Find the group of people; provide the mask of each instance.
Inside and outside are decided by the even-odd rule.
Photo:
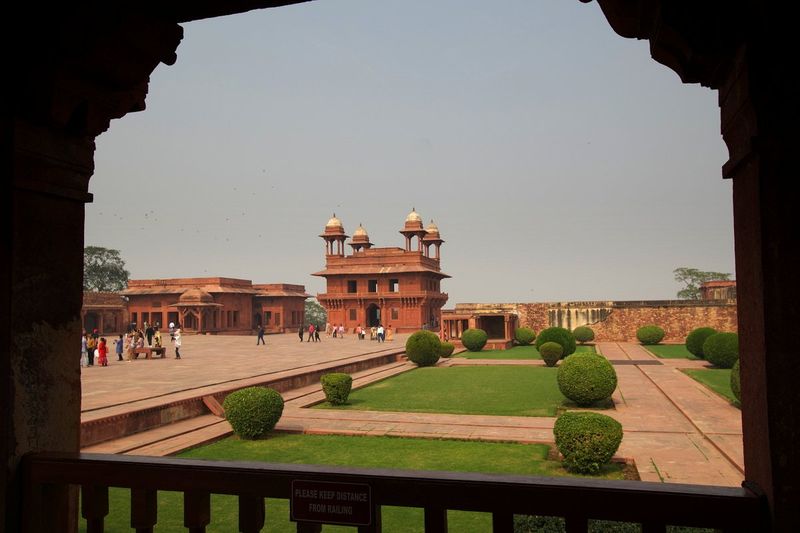
[[[159,325],[150,325],[146,322],[143,329],[138,327],[133,323],[125,334],[120,334],[118,339],[114,340],[115,352],[119,361],[126,360],[130,362],[137,357],[137,350],[145,348],[163,348]],[[93,366],[96,360],[99,366],[108,366],[108,347],[105,337],[100,337],[96,329],[91,333],[83,332],[81,343],[81,357],[80,362],[82,367]],[[180,324],[170,323],[169,327],[170,339],[175,348],[175,358],[180,360],[181,334]]]
[[[393,340],[391,326],[385,328],[382,324],[368,328],[363,328],[360,324],[353,330],[359,340],[365,340],[368,332],[370,335],[370,340],[375,340],[379,342],[384,342],[387,340]],[[316,325],[312,323],[305,329],[302,325],[298,330],[298,335],[300,342],[321,342],[320,335],[320,328]],[[345,335],[346,330],[343,324],[333,324],[327,323],[325,329],[326,337],[330,337],[343,339]],[[259,328],[257,345],[259,341],[263,342],[263,328]]]
[[[314,341],[315,342],[321,342],[319,331],[319,327],[314,324],[309,324],[308,330],[308,338],[306,342]],[[303,342],[305,329],[301,326],[298,331],[298,334],[300,342]]]

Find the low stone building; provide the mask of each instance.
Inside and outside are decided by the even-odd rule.
[[[309,296],[302,285],[280,284],[254,284],[249,280],[219,277],[191,278],[130,280],[126,289],[118,293],[85,293],[82,314],[84,326],[87,330],[96,328],[104,334],[119,333],[131,327],[143,328],[145,323],[166,328],[169,323],[179,324],[186,333],[231,334],[248,334],[261,325],[270,333],[282,333],[301,326],[304,320],[304,302]]]
[[[700,287],[701,297],[702,300],[736,300],[736,280],[714,280],[712,281],[703,282]]]

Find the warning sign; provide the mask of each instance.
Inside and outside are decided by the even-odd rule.
[[[363,484],[321,482],[301,480],[292,480],[290,507],[292,520],[333,524],[360,526],[370,525],[372,520],[371,513],[371,493],[369,485]]]

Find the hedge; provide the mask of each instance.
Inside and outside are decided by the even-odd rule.
[[[562,346],[564,353],[562,357],[566,357],[574,353],[577,347],[575,338],[571,332],[565,328],[555,327],[551,327],[540,332],[536,339],[536,348],[540,350],[542,345],[547,342],[555,342]]]
[[[351,392],[353,380],[351,376],[345,373],[329,373],[322,375],[320,381],[327,400],[331,405],[342,405],[346,403],[350,392]]]
[[[265,387],[248,387],[234,392],[228,395],[223,402],[226,417],[236,434],[245,439],[256,439],[274,428],[282,414],[284,406],[283,398],[276,390]]]
[[[578,353],[564,359],[559,368],[557,376],[558,385],[562,394],[580,406],[588,406],[596,402],[610,397],[617,385],[617,376],[614,368],[608,360],[601,356],[591,353]]]
[[[732,368],[734,364],[739,358],[738,341],[738,333],[717,333],[708,337],[703,344],[703,350],[706,360],[718,368]]]
[[[714,328],[708,327],[700,327],[691,331],[686,338],[685,343],[686,348],[690,353],[699,358],[704,358],[703,345],[706,339],[717,332]]]
[[[533,342],[536,337],[536,333],[533,329],[525,327],[515,329],[515,338],[518,344],[524,346],[529,345]]]
[[[621,424],[609,416],[590,412],[567,412],[558,417],[554,426],[555,443],[559,451],[564,456],[564,464],[567,469],[580,473],[595,474],[600,471],[603,466],[609,462],[618,449],[622,439],[623,433]]]
[[[590,341],[594,340],[595,336],[594,331],[590,327],[586,326],[579,326],[573,330],[573,335],[577,341],[583,344]]]
[[[548,367],[554,367],[563,354],[563,347],[559,344],[555,342],[545,342],[539,349],[540,355]]]
[[[463,332],[461,337],[461,341],[465,348],[470,351],[475,352],[481,351],[487,343],[488,337],[487,333],[484,330],[476,328],[470,328]]]
[[[440,356],[445,358],[449,358],[453,354],[455,347],[454,343],[446,342],[441,342],[441,347]]]
[[[414,333],[407,339],[405,348],[408,359],[421,367],[434,365],[438,362],[442,348],[440,339],[436,334],[430,331],[422,330]]]
[[[656,325],[648,325],[639,328],[636,333],[637,338],[643,345],[652,345],[659,344],[666,334],[663,329]]]

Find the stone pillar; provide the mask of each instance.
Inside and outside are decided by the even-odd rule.
[[[746,484],[756,485],[769,498],[775,531],[800,531],[800,402],[797,392],[797,353],[787,334],[797,330],[800,321],[800,285],[797,274],[800,245],[797,218],[797,197],[794,193],[797,172],[796,151],[799,141],[796,126],[796,94],[780,84],[780,78],[766,75],[777,69],[770,51],[762,49],[760,57],[756,50],[742,47],[727,82],[719,91],[723,135],[731,156],[723,168],[724,176],[733,180],[733,198],[741,369],[742,411]]]

